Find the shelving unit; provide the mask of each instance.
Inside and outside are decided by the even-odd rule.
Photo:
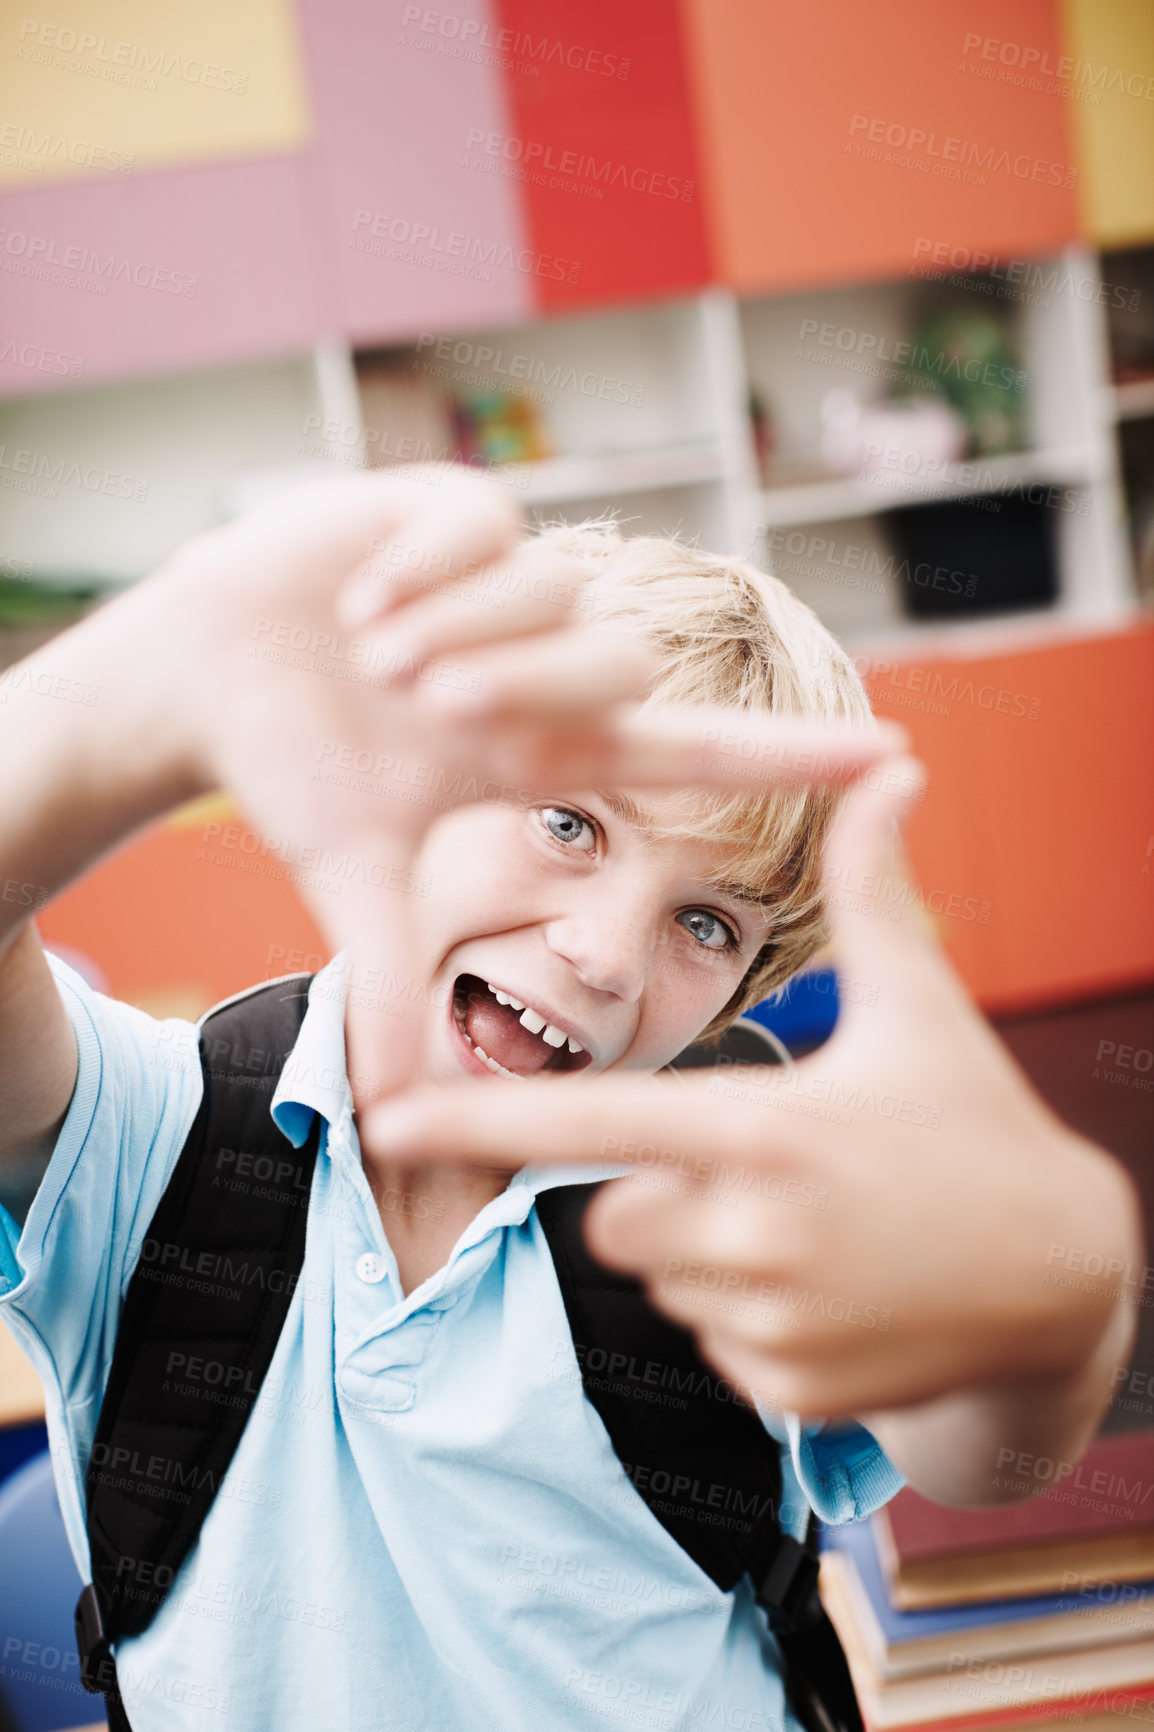
[[[837,478],[794,485],[785,484],[764,488],[760,495],[760,518],[766,528],[858,518],[910,504],[1003,493],[1018,487],[1039,484],[1058,487],[1077,487],[1090,484],[1093,476],[1084,450],[1052,448],[1020,453],[1010,453],[966,463],[955,463],[933,477],[910,477],[886,471],[871,479]]]
[[[811,331],[857,332],[866,349],[890,354],[908,335],[927,292],[915,279],[794,296],[738,297],[718,288],[679,302],[444,340],[427,337],[390,355],[391,364],[433,377],[444,392],[517,387],[515,368],[533,396],[552,457],[498,470],[535,518],[578,518],[614,510],[631,529],[677,530],[775,568],[850,646],[940,634],[944,627],[908,621],[896,585],[846,581],[846,558],[877,571],[895,565],[885,516],[904,507],[950,500],[1023,496],[1048,502],[1054,511],[1058,602],[1005,620],[1013,635],[1047,636],[1074,619],[1087,626],[1117,624],[1134,612],[1135,594],[1122,509],[1116,436],[1117,393],[1110,384],[1107,323],[1096,297],[1096,260],[1082,249],[1071,249],[1043,265],[1063,287],[1016,309],[1012,326],[1027,384],[1021,398],[1021,449],[908,476],[895,468],[861,477],[823,473],[818,452],[822,397],[835,384],[846,384],[866,399],[883,396],[882,373],[838,367],[843,353],[832,344],[816,354],[801,338]],[[776,445],[769,475],[760,475],[747,405],[754,389],[772,405]],[[803,531],[809,557],[799,561],[783,543],[783,531]],[[362,380],[380,360],[368,353],[352,359]],[[973,279],[970,305],[986,306],[981,279]],[[541,391],[539,381],[568,378],[569,388]],[[604,401],[628,385],[630,402]],[[988,621],[975,634],[988,643],[993,629]],[[379,429],[368,430],[370,445],[383,443]]]
[[[823,473],[819,455],[821,400],[835,383],[875,400],[888,388],[880,374],[845,366],[842,346],[801,340],[813,331],[857,332],[865,352],[889,353],[910,334],[926,287],[913,279],[789,296],[739,297],[719,288],[659,303],[449,336],[428,332],[389,352],[356,352],[338,339],[281,362],[37,398],[0,405],[0,445],[45,454],[52,464],[78,450],[101,471],[129,474],[147,483],[147,505],[73,486],[67,513],[45,489],[22,490],[10,477],[5,557],[38,574],[94,575],[114,584],[141,575],[180,538],[305,475],[344,472],[402,448],[401,428],[375,426],[365,408],[367,379],[389,366],[445,398],[464,389],[522,389],[531,395],[550,454],[539,462],[495,467],[535,521],[616,513],[630,530],[674,530],[762,563],[782,576],[851,647],[928,640],[965,629],[957,644],[1061,635],[1071,622],[1106,628],[1128,619],[1137,605],[1122,480],[1125,429],[1154,414],[1154,380],[1112,384],[1109,318],[1095,295],[1099,261],[1079,248],[1049,260],[1064,290],[1017,308],[1012,328],[1024,374],[1020,449],[908,476],[896,467],[860,477]],[[888,514],[938,501],[1019,495],[1029,490],[1053,492],[1059,591],[1055,605],[998,620],[923,624],[904,615]],[[768,473],[760,474],[747,404],[754,390],[771,405],[775,442]],[[976,306],[985,305],[980,278],[951,291]],[[446,455],[428,443],[416,455]]]

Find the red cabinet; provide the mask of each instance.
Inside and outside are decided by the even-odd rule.
[[[564,0],[496,0],[509,115],[505,134],[473,142],[469,159],[494,173],[512,176],[522,198],[531,246],[542,262],[533,284],[538,306],[548,311],[669,294],[698,287],[710,278],[705,206],[677,0],[589,0],[579,8]]]

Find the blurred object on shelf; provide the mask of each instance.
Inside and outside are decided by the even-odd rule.
[[[371,468],[400,463],[443,461],[453,457],[455,440],[452,414],[447,395],[422,373],[420,359],[407,355],[402,359],[393,354],[382,358],[369,356],[358,361],[358,378],[364,427],[365,460]]]
[[[1127,505],[1137,588],[1143,599],[1154,602],[1154,416],[1123,421],[1118,428],[1124,493]]]
[[[938,474],[945,465],[961,457],[966,447],[966,427],[957,413],[947,405],[931,399],[912,399],[902,403],[863,404],[850,390],[840,387],[827,392],[821,401],[821,456],[829,471],[866,478],[885,472],[913,477]]]
[[[1148,498],[1134,513],[1132,528],[1134,547],[1136,582],[1141,598],[1148,603],[1154,603],[1154,498]]]
[[[929,314],[915,327],[901,399],[932,397],[945,399],[963,420],[968,436],[966,455],[995,455],[1020,448],[1026,374],[1019,364],[1013,337],[1006,320],[965,307],[953,307]]]
[[[1119,384],[1154,379],[1154,249],[1147,246],[1111,251],[1102,255],[1102,273],[1109,291],[1105,299],[1113,379]]]
[[[771,410],[764,395],[756,389],[751,389],[748,396],[748,415],[758,471],[763,485],[767,485],[776,441],[776,428]]]
[[[514,391],[488,390],[458,394],[452,401],[452,413],[457,445],[457,457],[466,462],[478,460],[500,464],[538,461],[551,455],[535,406],[530,399]]]
[[[1053,604],[1058,593],[1054,511],[1024,496],[1005,494],[908,506],[885,516],[886,529],[898,556],[904,605],[909,616],[923,620],[981,616]]]

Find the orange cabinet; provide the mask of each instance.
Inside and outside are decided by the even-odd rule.
[[[1022,0],[1009,12],[995,0],[878,1],[824,0],[809,8],[779,0],[682,0],[718,276],[745,292],[903,275],[937,257],[960,269],[974,268],[976,254],[1022,257],[1055,250],[1076,236],[1079,169],[1064,97],[1039,67],[1055,66],[1065,51],[1056,0]]]
[[[932,777],[926,797],[911,826],[910,847],[923,898],[965,980],[988,1009],[1006,1011],[1125,990],[1154,979],[1154,628],[1148,627],[978,659],[895,657],[875,662],[867,678],[877,711],[904,723]]]

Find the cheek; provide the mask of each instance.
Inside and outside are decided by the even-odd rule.
[[[705,958],[692,952],[693,940],[687,936],[665,940],[655,950],[643,1024],[639,1032],[647,1049],[672,1057],[689,1046],[733,997],[743,977],[746,964],[729,957]]]
[[[448,814],[432,827],[419,850],[415,871],[430,884],[420,915],[421,924],[430,934],[431,946],[436,952],[465,937],[509,926],[519,897],[531,883],[525,848],[518,845],[514,827],[524,816],[504,808],[468,807]]]

